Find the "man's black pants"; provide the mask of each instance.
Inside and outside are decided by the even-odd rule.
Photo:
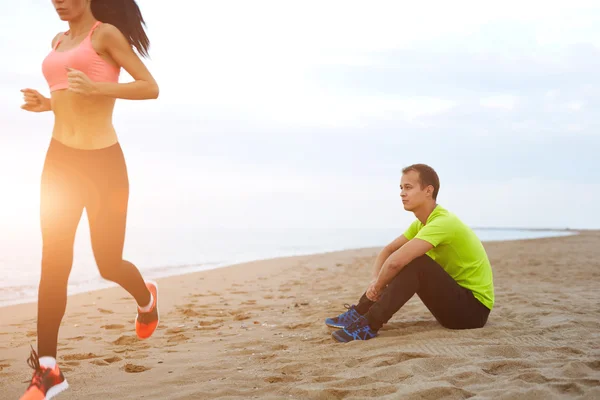
[[[450,329],[466,329],[481,328],[486,324],[490,310],[474,297],[471,291],[459,285],[443,268],[427,255],[417,258],[405,266],[394,278],[383,291],[378,301],[372,302],[363,294],[357,306],[357,311],[366,317],[372,329],[378,330],[416,293],[441,325]]]

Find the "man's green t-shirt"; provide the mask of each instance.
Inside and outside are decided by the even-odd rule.
[[[494,292],[492,268],[485,250],[477,235],[456,216],[439,205],[438,204],[428,218],[424,226],[417,218],[403,234],[409,240],[417,238],[428,242],[435,247],[427,252],[428,256],[438,263],[459,285],[472,291],[475,298],[491,310],[494,304]]]

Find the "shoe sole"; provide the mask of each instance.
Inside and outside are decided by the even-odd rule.
[[[153,333],[149,336],[144,338],[139,336],[136,334],[137,337],[141,340],[145,340],[150,338],[154,333],[158,327],[160,323],[160,314],[159,310],[158,305],[159,290],[158,285],[155,281],[149,280],[145,283],[150,283],[154,285],[156,289],[156,298],[157,324]],[[137,320],[139,313],[136,313],[136,320],[134,321],[134,325]]]
[[[337,336],[336,332],[332,332],[332,336],[336,342],[341,343],[346,343],[348,342],[342,339]]]
[[[337,335],[337,332],[332,332],[332,336],[337,342],[342,343],[348,343],[351,341],[364,341],[372,339],[377,337],[378,336],[377,334],[374,336],[368,339],[362,339],[346,340],[342,338]]]
[[[336,325],[336,324],[329,323],[325,322],[325,324],[329,327],[335,328],[338,329],[344,329],[346,326],[339,324]]]
[[[43,400],[49,400],[51,399],[60,393],[69,388],[69,385],[66,379],[64,381],[59,384],[54,386],[47,391],[46,396]]]

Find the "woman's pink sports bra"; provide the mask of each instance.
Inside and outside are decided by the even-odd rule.
[[[42,71],[51,91],[59,90],[68,88],[67,73],[66,66],[80,71],[86,74],[92,81],[99,82],[111,82],[118,83],[120,69],[110,64],[97,54],[92,45],[91,39],[92,33],[101,22],[97,21],[93,26],[86,38],[77,46],[71,49],[64,51],[57,51],[56,49],[61,42],[65,34],[58,40],[52,50],[43,61],[42,66]]]

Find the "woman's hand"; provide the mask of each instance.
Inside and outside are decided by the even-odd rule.
[[[34,112],[41,112],[50,111],[51,109],[50,99],[46,98],[37,91],[32,89],[27,88],[20,91],[23,93],[25,104],[22,105],[21,108],[27,111]]]
[[[66,67],[67,70],[68,90],[72,92],[87,96],[92,95],[99,94],[95,83],[84,73],[78,70]]]

